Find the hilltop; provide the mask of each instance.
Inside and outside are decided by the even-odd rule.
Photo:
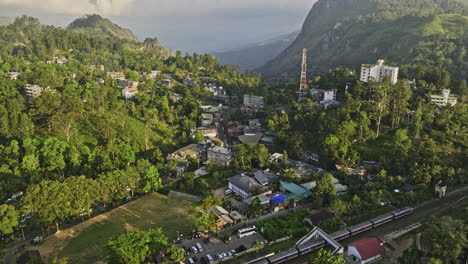
[[[298,31],[267,40],[247,45],[241,48],[233,50],[211,53],[219,59],[222,64],[240,65],[242,69],[247,69],[252,70],[263,65],[280,54],[284,50],[295,40],[299,33]]]
[[[447,68],[455,77],[468,79],[468,67],[466,55],[468,20],[467,1],[441,0],[416,0],[412,1],[402,0],[319,0],[313,7],[305,21],[301,32],[295,41],[277,57],[258,69],[267,77],[271,79],[295,79],[299,78],[301,51],[304,47],[309,49],[309,70],[315,74],[325,72],[329,69],[341,66],[356,68],[363,63],[371,63],[380,58],[400,64],[423,64]]]
[[[137,37],[128,29],[123,28],[115,24],[108,19],[104,18],[99,15],[93,14],[95,15],[87,15],[83,17],[77,19],[68,25],[67,29],[86,33],[103,35],[107,35],[109,36],[136,42],[138,41]]]

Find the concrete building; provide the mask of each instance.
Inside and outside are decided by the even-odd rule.
[[[125,79],[125,75],[124,72],[108,72],[106,73],[107,77],[114,79]]]
[[[226,225],[233,224],[234,222],[231,218],[229,213],[227,210],[220,206],[214,206],[210,208],[212,209],[211,210],[215,215],[217,219],[216,222],[217,228],[220,229]]]
[[[398,80],[398,74],[399,68],[397,67],[387,66],[383,65],[384,61],[385,60],[378,60],[377,64],[363,64],[361,67],[361,73],[360,80],[364,82],[368,82],[371,77],[377,82],[382,82],[384,78],[384,77],[389,76],[392,84],[396,84]]]
[[[337,90],[325,90],[315,89],[311,89],[310,92],[311,95],[315,101],[332,100],[336,100]]]
[[[245,106],[252,106],[259,107],[263,107],[264,104],[263,99],[265,99],[261,96],[250,95],[246,95],[248,94],[244,95],[244,101],[243,101]]]
[[[227,166],[231,164],[232,158],[233,158],[232,153],[229,149],[221,147],[215,146],[213,146],[207,150],[207,161],[210,163],[215,163],[223,166]]]
[[[25,89],[25,93],[28,98],[31,99],[35,98],[40,96],[44,90],[48,90],[49,88],[50,87],[44,88],[38,85],[34,85],[26,84]]]
[[[135,87],[124,87],[121,92],[122,92],[122,95],[126,98],[124,99],[129,99],[133,98],[137,93],[138,95],[138,89]]]
[[[274,184],[279,182],[278,176],[268,171],[257,170],[257,171],[247,173],[243,173],[229,178],[228,181],[228,189],[232,191],[242,197],[247,198],[257,193],[259,194],[267,192],[269,189],[269,185]]]
[[[448,105],[453,106],[457,104],[458,98],[458,97],[451,95],[449,89],[444,89],[441,95],[431,95],[430,98],[430,102],[439,106],[446,106]]]
[[[212,114],[208,114],[204,113],[203,115],[202,113],[202,117],[201,124],[202,126],[206,127],[210,126],[213,122],[213,116]]]
[[[17,78],[22,74],[19,72],[9,72],[6,74],[8,74],[11,80],[17,80]]]
[[[383,241],[378,238],[364,238],[354,242],[348,245],[348,249],[347,254],[348,256],[353,258],[353,263],[365,264],[373,262],[382,258],[385,252],[385,248],[383,246]]]

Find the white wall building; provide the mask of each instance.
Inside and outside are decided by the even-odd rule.
[[[450,90],[448,89],[444,89],[441,95],[431,95],[430,98],[430,102],[439,106],[446,106],[448,105],[453,106],[457,104],[458,97],[457,99],[457,97],[450,94]]]
[[[378,63],[374,65],[375,64],[363,64],[361,67],[361,73],[360,80],[364,82],[368,82],[371,77],[377,82],[382,82],[384,78],[384,77],[389,76],[392,84],[396,84],[398,80],[398,74],[399,68],[397,67],[387,66],[383,65],[384,61],[385,60],[378,60]]]
[[[354,242],[348,245],[347,255],[353,258],[353,263],[365,264],[374,262],[382,258],[385,252],[385,248],[383,246],[383,241],[378,238],[364,238]]]
[[[244,95],[244,105],[247,106],[256,106],[263,107],[263,96],[247,95],[248,94]]]
[[[134,97],[138,92],[138,89],[135,87],[126,87],[122,89],[122,94],[126,99],[130,99]]]

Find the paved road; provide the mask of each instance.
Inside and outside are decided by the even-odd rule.
[[[244,227],[244,224],[247,224],[249,226],[254,225],[259,221],[281,216],[286,215],[299,210],[305,209],[309,209],[312,207],[312,203],[308,203],[296,207],[268,214],[269,215],[264,215],[254,219],[250,219],[246,221],[224,228],[218,232],[220,233],[218,234],[224,234],[231,233],[240,229]]]

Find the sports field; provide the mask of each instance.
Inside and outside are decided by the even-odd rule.
[[[103,263],[100,261],[105,261],[107,241],[113,236],[118,235],[128,230],[135,229],[162,228],[170,240],[176,239],[177,231],[184,233],[190,232],[191,222],[188,216],[188,213],[191,202],[154,193],[131,202],[106,213],[99,215],[73,227],[62,231],[46,239],[41,245],[37,247],[40,251],[42,256],[48,257],[57,255],[70,258],[71,263]]]

